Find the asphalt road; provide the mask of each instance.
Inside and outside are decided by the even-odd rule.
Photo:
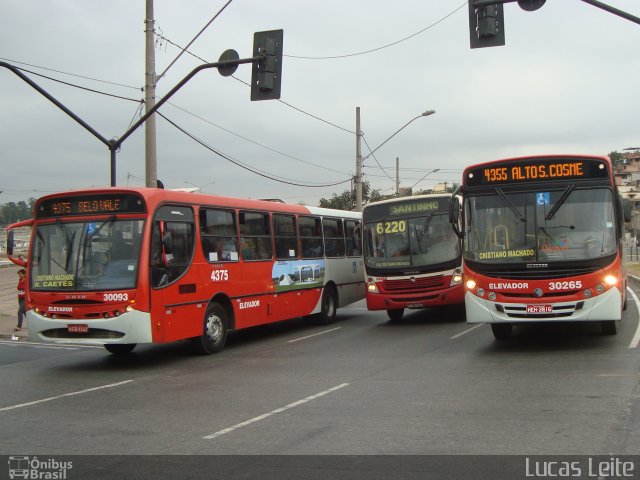
[[[594,325],[552,325],[517,328],[513,340],[496,343],[488,326],[471,327],[465,323],[461,310],[428,310],[409,313],[402,324],[390,325],[383,312],[368,312],[361,303],[339,311],[338,322],[328,326],[310,326],[298,320],[236,333],[222,353],[207,357],[193,356],[186,342],[156,346],[139,346],[134,354],[117,359],[102,349],[55,346],[7,341],[0,343],[1,425],[0,454],[255,454],[259,455],[322,454],[500,454],[547,455],[640,454],[639,349],[629,347],[638,326],[638,311],[631,301],[618,336],[603,336]]]

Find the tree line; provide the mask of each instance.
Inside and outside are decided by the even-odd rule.
[[[33,218],[34,205],[36,201],[36,198],[31,198],[27,201],[11,202],[0,204],[0,225],[8,225],[16,222]]]

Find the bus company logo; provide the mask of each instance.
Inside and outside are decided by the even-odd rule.
[[[249,301],[241,302],[239,304],[239,309],[243,309],[256,308],[260,306],[260,300],[253,300]]]
[[[9,456],[8,462],[9,478],[12,480],[18,478],[33,480],[66,480],[68,477],[68,470],[72,470],[73,466],[72,461],[60,461],[55,459],[49,458],[41,460],[37,457],[21,456]]]
[[[51,313],[72,313],[73,311],[73,307],[69,306],[49,306],[48,308],[48,312]]]

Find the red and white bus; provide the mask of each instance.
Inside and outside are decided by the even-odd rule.
[[[460,220],[453,211],[452,221],[463,237],[463,254],[466,314],[468,323],[490,323],[496,339],[510,338],[514,325],[533,322],[592,321],[601,322],[603,333],[616,334],[626,300],[626,277],[624,269],[622,244],[624,219],[621,199],[616,188],[610,158],[602,156],[555,155],[506,159],[471,166],[465,169],[461,189],[463,201]]]
[[[68,192],[45,196],[37,201],[33,220],[8,227],[8,252],[12,252],[13,228],[31,223],[32,233],[27,261],[29,283],[27,321],[31,339],[45,342],[101,344],[111,353],[127,353],[140,343],[161,343],[190,338],[200,352],[207,354],[219,351],[224,347],[229,331],[299,317],[313,316],[323,322],[331,322],[335,317],[337,308],[364,298],[364,275],[359,236],[361,213],[158,189],[116,187]]]
[[[363,244],[367,290],[366,297],[368,310],[386,310],[391,321],[396,322],[402,318],[405,309],[417,309],[464,303],[461,266],[461,245],[449,222],[449,206],[451,199],[449,194],[432,194],[393,199],[368,204],[363,209]]]

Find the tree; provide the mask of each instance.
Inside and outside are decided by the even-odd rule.
[[[611,160],[614,167],[615,167],[624,160],[624,156],[621,152],[613,151],[608,154],[608,155]]]
[[[16,202],[10,202],[0,205],[0,225],[6,225],[28,219],[33,218],[33,210],[36,199],[30,198],[28,202],[22,201]]]
[[[356,204],[355,191],[346,190],[339,195],[334,193],[330,199],[321,198],[319,202],[319,206],[325,208],[329,208],[341,210],[355,210]],[[369,203],[393,197],[394,196],[384,196],[377,190],[371,190],[369,182],[365,181],[362,188],[363,196],[363,203]]]

